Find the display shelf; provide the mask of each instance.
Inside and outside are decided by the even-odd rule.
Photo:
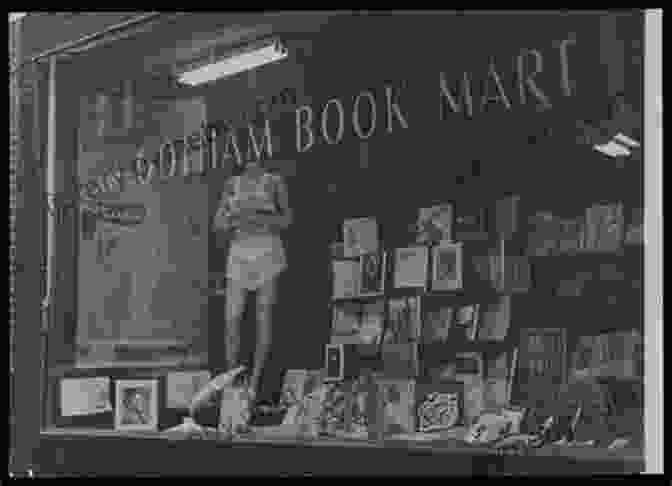
[[[550,446],[529,450],[524,454],[503,454],[491,448],[466,445],[457,440],[438,440],[419,442],[391,438],[378,442],[325,437],[313,440],[274,437],[265,439],[262,432],[248,438],[233,440],[206,439],[202,440],[176,440],[163,436],[158,432],[122,432],[85,429],[47,429],[42,432],[36,464],[38,474],[94,474],[98,475],[157,474],[221,475],[228,474],[267,474],[271,475],[340,474],[350,475],[360,473],[394,475],[412,474],[445,475],[522,475],[529,474],[558,475],[639,473],[645,469],[642,449],[631,447],[620,449]],[[262,469],[249,468],[250,463],[264,464]]]

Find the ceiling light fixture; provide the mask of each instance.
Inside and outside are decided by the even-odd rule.
[[[279,40],[273,39],[262,44],[247,48],[233,54],[229,53],[227,57],[220,57],[213,55],[206,63],[189,70],[179,73],[178,82],[191,86],[196,86],[234,75],[238,73],[257,68],[263,65],[278,61],[288,57],[288,50]]]

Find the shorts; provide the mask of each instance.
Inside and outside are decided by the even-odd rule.
[[[243,287],[249,290],[255,290],[271,279],[275,277],[285,269],[287,265],[284,247],[281,238],[276,235],[259,235],[237,240],[232,243],[227,264],[227,278],[235,281]]]

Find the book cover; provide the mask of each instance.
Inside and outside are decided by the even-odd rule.
[[[472,341],[476,339],[478,327],[480,304],[467,304],[465,305],[459,305],[455,307],[453,326],[456,331],[459,330],[460,337],[464,336],[465,339]]]
[[[351,383],[347,382],[340,382],[336,383],[330,383],[327,387],[322,407],[322,420],[327,434],[336,434],[348,431],[350,428],[350,415],[347,411],[351,401]]]
[[[484,402],[485,409],[491,410],[508,405],[508,391],[510,375],[510,368],[512,356],[512,352],[505,351],[487,359],[485,363]]]
[[[356,435],[364,438],[368,435],[369,427],[369,414],[367,408],[369,401],[369,395],[371,387],[366,378],[360,376],[353,382],[352,387],[351,412],[350,410],[351,422],[351,432]]]
[[[110,396],[110,381],[109,377],[93,377],[91,378],[65,378],[60,380],[60,410],[63,417],[90,415],[112,411],[112,404]]]
[[[363,309],[361,304],[356,302],[338,302],[333,305],[332,310],[333,317],[330,342],[333,344],[358,344],[362,342],[360,334]]]
[[[566,352],[566,331],[562,328],[527,328],[521,330],[520,349],[518,360],[518,378],[520,397],[525,400],[534,400],[539,399],[552,401],[554,397],[565,382]]]
[[[461,243],[453,243],[441,242],[432,249],[433,256],[432,275],[432,290],[441,291],[450,291],[462,289],[463,284],[463,265],[462,258],[463,252]]]
[[[373,296],[383,294],[386,274],[386,252],[375,252],[365,254],[360,257],[360,276],[361,274],[360,296]]]
[[[479,327],[477,335],[478,340],[487,341],[503,341],[506,337],[510,326],[511,296],[499,296],[495,302],[481,304],[482,307]]]
[[[388,301],[388,320],[384,335],[383,342],[387,344],[396,344],[416,342],[419,338],[421,318],[421,314],[420,297],[416,296],[393,298]]]
[[[356,261],[346,260],[337,260],[332,262],[333,291],[332,294],[333,299],[344,299],[357,297],[359,292],[360,278],[360,263]]]
[[[363,344],[380,344],[383,334],[385,318],[385,301],[382,299],[378,299],[372,302],[367,302],[362,305],[362,315],[361,326],[359,331],[360,341]]]
[[[438,343],[443,343],[447,342],[449,334],[453,321],[454,308],[451,306],[443,306],[439,308],[427,311],[422,322],[422,326],[421,339],[424,344]]]
[[[415,378],[419,373],[419,368],[418,343],[403,343],[401,344],[383,344],[382,349],[382,356],[383,372],[386,377],[397,378]]]
[[[425,288],[427,283],[428,271],[428,261],[429,249],[425,246],[415,246],[417,247],[399,248],[395,250],[394,284],[396,288],[403,288],[407,287],[418,288]]]
[[[415,381],[410,379],[400,379],[378,378],[377,383],[382,403],[384,419],[384,435],[391,435],[415,432],[414,410],[415,398]]]
[[[426,208],[421,208],[418,213],[416,243],[435,243],[441,241],[452,241],[453,236],[452,234],[454,213],[453,204],[442,204]]]
[[[344,254],[346,258],[358,257],[364,254],[378,251],[379,247],[377,222],[375,218],[356,218],[344,221],[343,227],[344,239]]]
[[[483,354],[476,352],[462,352],[455,355],[455,380],[464,384],[464,418],[466,423],[470,424],[479,417],[484,408],[484,367]]]
[[[285,371],[281,392],[281,404],[288,409],[282,424],[298,424],[299,413],[304,399],[308,394],[315,390],[322,381],[323,372],[319,370],[292,369]]]
[[[586,209],[585,214],[585,218],[586,224],[585,231],[584,248],[588,251],[592,251],[596,249],[597,245],[597,226],[596,211],[597,213],[596,207],[592,206]]]
[[[218,430],[223,431],[234,431],[239,428],[243,427],[249,422],[249,402],[250,398],[249,391],[242,387],[227,387],[222,390],[221,395]]]
[[[464,424],[463,409],[463,397],[464,387],[462,383],[454,382],[446,382],[442,383],[434,382],[418,382],[415,387],[415,397],[416,431],[421,432],[435,432],[449,429]]]
[[[505,378],[488,378],[484,381],[483,388],[483,410],[490,411],[498,410],[508,405],[507,393],[508,387],[508,380]]]

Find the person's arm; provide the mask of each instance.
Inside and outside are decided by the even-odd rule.
[[[229,198],[233,196],[233,180],[229,179],[225,184],[225,185],[213,223],[214,227],[220,230],[228,231],[234,228],[235,224],[235,219],[228,202]]]
[[[271,214],[256,214],[253,218],[254,222],[262,225],[266,225],[273,229],[283,230],[290,226],[292,222],[292,212],[289,203],[288,192],[287,187],[283,179],[279,176],[275,176],[274,187],[277,196],[276,200],[279,207],[279,214],[269,215]]]

